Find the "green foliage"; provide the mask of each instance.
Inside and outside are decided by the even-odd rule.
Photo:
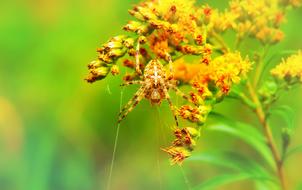
[[[271,156],[271,153],[265,142],[265,140],[261,133],[255,127],[245,123],[241,123],[239,122],[233,121],[225,117],[220,114],[215,113],[210,115],[217,119],[221,123],[213,125],[207,127],[206,130],[211,131],[215,131],[222,132],[235,137],[239,138],[246,143],[255,149],[264,159],[273,169],[274,167],[274,162]]]
[[[250,179],[260,182],[262,182],[262,186],[268,185],[268,187],[277,181],[273,174],[269,172],[266,168],[259,163],[243,156],[238,153],[232,152],[222,152],[218,150],[215,152],[204,152],[198,155],[194,155],[187,160],[192,161],[199,161],[213,164],[219,166],[228,168],[234,171],[229,174],[224,175],[215,177],[207,181],[202,183],[193,189],[212,189],[221,185],[243,180]],[[214,131],[224,133],[238,138],[243,141],[250,146],[260,154],[272,168],[275,168],[274,162],[271,155],[270,151],[266,145],[265,140],[259,131],[252,126],[246,124],[233,121],[221,115],[216,113],[210,115],[218,121],[222,122],[221,124],[217,124],[211,125],[206,127],[205,131]]]
[[[211,179],[204,182],[196,187],[193,188],[193,190],[207,190],[214,189],[222,185],[228,184],[229,183],[238,182],[243,180],[247,180],[251,178],[252,176],[248,174],[242,173],[240,174],[226,174],[218,176],[215,177]]]
[[[289,150],[286,155],[286,158],[288,158],[288,157],[298,153],[302,153],[302,145],[295,147]]]
[[[74,1],[70,0],[52,1],[0,1],[1,22],[0,29],[0,190],[56,190],[105,189],[107,181],[116,128],[116,121],[119,108],[120,94],[120,76],[106,80],[93,86],[86,84],[83,79],[87,73],[86,64],[95,58],[95,49],[109,38],[120,33],[120,29],[130,18],[126,10],[139,1],[128,0]],[[158,149],[170,143],[172,118],[166,102],[161,105],[159,116],[154,116],[155,110],[144,100],[122,125],[113,172],[112,189],[150,190],[159,189],[168,190],[187,189],[179,168],[170,166],[166,156]],[[217,181],[212,175],[211,169],[201,164],[202,169],[193,167],[185,162],[183,166],[190,184],[202,184],[207,179],[214,179],[202,188],[218,189],[218,185],[234,182],[238,183],[237,189],[252,190],[257,188],[243,186],[242,180],[253,180],[258,185],[257,190],[271,190],[277,187],[268,188],[272,182],[267,178],[261,180],[254,175],[255,171],[266,172],[261,170],[269,168],[261,162],[256,162],[258,155],[253,155],[255,149],[266,161],[269,154],[263,147],[264,140],[255,135],[258,143],[251,139],[256,131],[261,132],[258,126],[241,127],[217,118],[218,127],[209,128],[204,131],[216,131],[224,135],[219,138],[209,136],[206,143],[202,138],[197,143],[197,150],[190,159],[200,156],[200,162],[209,163],[221,166]],[[292,52],[283,51],[301,48],[301,20],[302,14],[301,8],[287,13],[286,25],[282,26],[285,33],[285,40],[270,49],[267,70]],[[300,156],[302,151],[301,142],[301,127],[294,127],[291,138],[291,143],[286,154],[287,161],[285,165],[290,189],[301,186]],[[287,92],[273,107],[284,104],[292,106],[293,111],[284,109],[282,114],[272,113],[269,119],[281,116],[285,122],[276,122],[271,128],[276,135],[279,128],[292,126],[284,123],[298,122],[301,108],[301,89]],[[240,121],[252,121],[257,124],[254,118],[242,111],[234,101],[227,100],[217,106],[220,113],[237,117],[240,111]],[[223,144],[230,150],[236,149],[235,155],[219,151],[203,155],[204,149],[210,149],[215,143],[225,141],[234,136],[240,140],[233,144]],[[242,54],[249,54],[253,59],[252,51],[262,49],[259,43],[249,38],[240,45]],[[198,1],[223,10],[228,4],[228,0],[216,0],[214,1]],[[249,158],[238,155],[243,150],[238,144],[244,142],[252,148],[243,151],[253,154]],[[137,87],[131,87],[124,92],[125,99],[131,98]],[[222,35],[227,42],[234,43],[233,33],[227,32]],[[237,131],[237,127],[249,133],[251,129],[253,135],[246,136]],[[232,161],[224,162],[225,158],[238,160],[239,165]],[[263,79],[268,78],[268,72],[262,72]],[[248,93],[240,89],[240,96]],[[127,69],[121,69],[120,73],[127,73]],[[256,107],[255,103],[249,102],[251,107]],[[297,117],[291,117],[292,111]]]
[[[292,131],[293,130],[295,129],[294,121],[295,119],[295,112],[291,107],[286,105],[281,105],[283,106],[277,106],[271,109],[270,112],[271,117],[275,117],[277,116],[282,119],[285,123],[285,125],[281,128],[287,128]]]

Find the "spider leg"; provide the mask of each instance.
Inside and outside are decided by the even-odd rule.
[[[169,93],[168,95],[168,91],[165,85],[164,84],[163,89],[165,94],[165,98],[166,98],[169,104],[169,106],[173,114],[176,124],[177,128],[179,125],[177,117],[175,110],[174,106],[173,108],[173,104],[172,102]]]
[[[136,100],[131,102],[134,102],[123,115],[121,115],[122,111],[119,116],[118,123],[120,123],[128,114],[129,113],[135,108],[142,99],[144,97],[140,96],[137,96]]]
[[[124,111],[130,106],[131,106],[132,103],[138,99],[138,97],[140,97],[143,92],[145,88],[143,88],[141,87],[134,95],[132,99],[129,100],[127,104],[123,107],[119,114],[120,117]]]
[[[176,93],[176,94],[180,96],[186,100],[191,102],[189,97],[184,93],[176,87],[172,85],[170,86],[172,90],[173,89]]]
[[[176,87],[175,86],[171,86],[171,87],[176,93],[176,94],[180,96],[186,100],[192,103],[197,106],[198,104],[197,103],[192,101],[188,96]]]
[[[138,39],[137,43],[135,56],[136,64],[135,62],[136,66],[136,71],[140,76],[142,73],[142,71],[140,69],[140,62],[139,58],[140,50],[140,43]]]
[[[120,86],[126,86],[134,84],[141,84],[144,82],[137,80],[135,81],[128,81],[121,84]]]
[[[171,55],[168,53],[166,53],[166,57],[168,60],[169,64],[169,68],[171,75],[173,72],[173,63]]]

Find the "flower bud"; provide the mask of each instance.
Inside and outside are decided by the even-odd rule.
[[[133,32],[137,32],[139,29],[143,24],[141,22],[133,21],[129,21],[127,25],[123,27],[124,30]]]
[[[90,72],[88,76],[85,80],[90,83],[92,83],[98,80],[100,80],[106,77],[108,74],[110,70],[107,66],[101,66],[103,67],[99,67],[95,69],[90,70]]]
[[[98,59],[106,63],[112,63],[113,61],[113,59],[107,54],[99,54]]]
[[[137,19],[141,21],[145,21],[145,20],[144,16],[140,13],[134,10],[128,10],[129,14],[133,16]]]
[[[174,147],[172,146],[165,149],[161,149],[171,155],[171,163],[172,165],[177,164],[181,165],[184,160],[185,159],[191,155],[190,151],[183,147]]]
[[[117,65],[113,65],[111,68],[111,74],[114,76],[119,74],[120,73],[119,68]]]
[[[158,20],[151,20],[150,22],[151,26],[155,29],[167,29],[169,26],[169,24],[164,21]]]
[[[157,15],[150,9],[146,7],[137,6],[136,9],[139,13],[143,16],[144,20],[154,20],[158,19]]]
[[[115,58],[123,56],[126,52],[126,50],[124,49],[112,49],[110,50],[112,51],[108,52],[108,56],[111,58]]]
[[[202,45],[203,43],[203,36],[201,34],[197,34],[194,38],[196,44],[198,45]]]
[[[119,49],[123,48],[123,44],[121,42],[117,41],[111,41],[106,44],[104,44],[104,47],[110,49]]]
[[[119,35],[114,37],[109,41],[120,42],[124,42],[122,41],[128,37],[125,35]]]
[[[199,137],[200,136],[200,132],[195,128],[191,127],[187,127],[185,128],[191,136],[193,138]]]
[[[134,39],[132,38],[128,38],[126,39],[125,39],[123,43],[126,48],[127,46],[128,50],[129,48],[133,48],[134,44]]]
[[[134,31],[139,34],[141,34],[139,35],[145,34],[149,32],[149,29],[148,25],[143,25],[139,27],[138,27],[137,31]]]
[[[138,42],[141,44],[145,44],[147,42],[147,38],[145,36],[141,36],[138,38]]]
[[[88,64],[88,69],[94,69],[101,66],[102,64],[103,63],[99,60],[94,60],[96,61],[92,61],[92,62]]]
[[[128,51],[128,54],[131,56],[135,56],[136,52],[136,50],[132,48],[133,49],[129,49]]]
[[[197,47],[190,45],[182,45],[184,46],[179,46],[178,49],[178,51],[182,52],[184,54],[199,55],[201,55],[203,52],[203,48],[199,47]]]
[[[123,65],[126,67],[131,68],[135,68],[135,63],[132,61],[128,59],[126,59],[123,61]]]

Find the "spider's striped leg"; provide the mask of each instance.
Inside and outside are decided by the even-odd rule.
[[[191,98],[184,93],[176,87],[175,86],[171,86],[171,87],[176,93],[176,94],[180,96],[186,100],[194,104],[195,105],[199,105],[197,103],[192,101]]]
[[[124,111],[130,106],[131,106],[132,103],[136,101],[137,101],[137,100],[141,95],[142,97],[142,93],[143,93],[145,88],[141,87],[134,95],[132,99],[129,100],[127,104],[123,107],[119,114],[120,117]]]
[[[140,50],[140,43],[138,39],[137,43],[135,57],[136,71],[140,76],[142,73],[142,71],[140,69],[140,62],[139,58]]]
[[[173,85],[169,86],[176,92],[176,94],[180,96],[186,100],[191,102],[190,98],[184,93],[176,87]]]
[[[173,74],[173,63],[171,55],[168,53],[166,53],[167,58],[169,62],[169,69],[171,74]]]
[[[122,111],[119,116],[118,123],[120,123],[128,114],[129,113],[134,109],[143,98],[143,96],[139,95],[138,95],[135,101],[131,101],[134,102],[123,115],[121,115]],[[130,102],[129,106],[131,104]]]
[[[173,105],[169,94],[168,95],[168,91],[166,87],[164,85],[163,89],[165,94],[165,98],[166,98],[169,104],[169,106],[173,114],[176,124],[177,128],[179,125],[175,109]]]
[[[120,86],[126,86],[134,84],[141,84],[144,82],[137,80],[135,81],[128,81],[121,84]]]

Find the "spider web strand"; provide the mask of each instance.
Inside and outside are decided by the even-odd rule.
[[[120,127],[120,123],[118,123],[117,126],[117,130],[115,139],[114,144],[114,145],[112,156],[112,160],[111,161],[109,175],[107,185],[107,190],[110,190],[111,188],[112,175],[113,171],[114,164],[116,152],[118,140]],[[119,108],[121,112],[122,106],[123,92],[124,88],[122,88],[120,96],[120,104]]]

